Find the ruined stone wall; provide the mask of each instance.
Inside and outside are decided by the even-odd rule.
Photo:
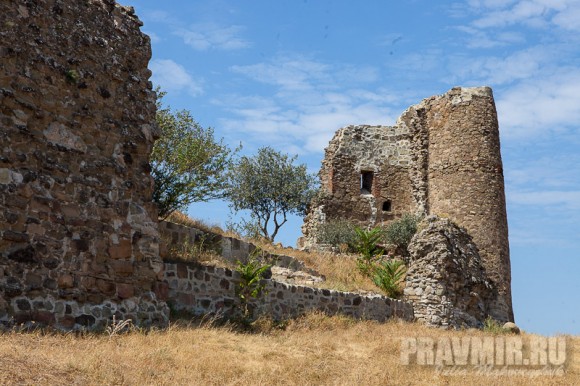
[[[159,237],[155,210],[151,201],[152,184],[148,159],[156,133],[154,128],[155,98],[149,79],[151,74],[147,67],[151,55],[149,38],[138,30],[141,23],[131,10],[120,6],[111,0],[45,0],[25,1],[7,0],[0,3],[0,221],[0,322],[7,324],[34,321],[66,328],[101,327],[115,314],[120,318],[129,318],[141,325],[166,323],[168,314],[166,304],[156,299],[156,282],[163,266],[159,258]]]
[[[360,125],[341,128],[336,134],[325,151],[325,157],[319,174],[322,184],[324,196],[320,207],[314,208],[306,220],[303,229],[309,245],[316,244],[316,228],[320,223],[334,219],[348,218],[362,225],[376,225],[389,221],[413,210],[414,202],[411,193],[411,183],[407,170],[411,160],[410,145],[407,127],[396,127]],[[362,173],[372,173],[371,191],[361,189]]]
[[[338,130],[327,148],[320,175],[325,194],[311,209],[305,220],[303,246],[308,247],[316,245],[316,233],[324,223],[334,218],[349,219],[371,227],[393,220],[402,213],[435,214],[446,216],[467,229],[480,251],[483,267],[498,289],[497,298],[489,304],[489,314],[501,321],[513,320],[508,235],[505,197],[497,115],[491,89],[487,87],[473,88],[455,88],[442,95],[429,98],[405,111],[394,126],[351,126]],[[375,171],[373,190],[364,195],[360,190],[360,176],[366,169]],[[387,199],[391,201],[392,213],[384,213],[382,205]]]
[[[310,311],[320,311],[330,315],[341,314],[360,319],[383,321],[396,317],[409,321],[413,320],[413,308],[409,303],[379,295],[364,295],[283,283],[273,280],[264,280],[266,291],[264,296],[252,302],[253,316],[267,315],[279,321],[299,316]],[[239,273],[228,269],[180,263],[165,263],[163,297],[175,310],[184,310],[199,315],[216,315],[229,316],[238,315],[240,308],[235,289],[239,281]]]
[[[477,247],[465,229],[458,227],[451,220],[429,215],[420,225],[420,230],[413,238],[408,248],[410,253],[409,264],[405,280],[404,298],[413,304],[416,319],[428,325],[449,328],[481,328],[497,296],[496,288],[489,279],[483,267]]]
[[[316,275],[320,275],[318,272],[308,267],[301,261],[291,256],[280,254],[268,253],[263,251],[259,251],[257,246],[249,241],[232,237],[223,236],[223,235],[168,221],[159,221],[159,229],[161,237],[160,250],[160,254],[164,261],[169,261],[176,260],[175,255],[177,251],[187,248],[194,254],[202,250],[208,250],[220,256],[223,261],[228,262],[234,266],[238,261],[246,263],[249,257],[254,253],[269,264],[284,268],[288,268],[295,271],[301,271]]]

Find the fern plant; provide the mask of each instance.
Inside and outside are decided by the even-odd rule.
[[[386,260],[382,262],[374,267],[374,274],[372,278],[373,282],[386,293],[388,297],[397,298],[402,295],[401,282],[406,272],[406,268],[403,261],[394,259]]]

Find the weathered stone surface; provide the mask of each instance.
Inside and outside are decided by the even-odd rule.
[[[157,134],[153,125],[155,113],[155,95],[148,80],[151,74],[147,67],[151,55],[149,38],[140,32],[141,23],[134,13],[110,0],[75,1],[71,0],[42,0],[21,2],[10,0],[0,2],[0,140],[0,241],[0,299],[5,311],[0,314],[0,324],[18,320],[52,324],[61,328],[102,328],[115,313],[118,318],[132,317],[135,323],[145,325],[167,321],[168,309],[164,301],[157,301],[152,290],[160,270],[159,237],[156,212],[151,201],[152,181],[145,166]],[[143,304],[143,312],[131,313],[127,304]]]
[[[454,328],[482,327],[489,313],[489,308],[497,296],[497,290],[488,278],[480,258],[478,249],[466,231],[447,219],[443,219],[436,216],[429,216],[420,225],[421,230],[414,236],[409,246],[410,260],[405,282],[404,294],[406,299],[413,304],[416,318],[429,325]]]
[[[499,320],[513,320],[509,250],[503,174],[496,109],[491,89],[487,87],[467,88],[457,87],[442,95],[429,98],[405,111],[394,126],[349,126],[338,130],[326,150],[320,173],[323,196],[313,204],[303,226],[304,237],[301,241],[303,246],[310,247],[317,245],[316,233],[322,224],[334,218],[349,219],[367,227],[386,224],[405,213],[446,216],[468,230],[478,248],[487,274],[497,287],[498,296],[489,307],[490,315]]]

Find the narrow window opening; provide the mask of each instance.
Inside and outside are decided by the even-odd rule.
[[[390,200],[388,200],[383,202],[382,209],[385,212],[391,212],[392,204]]]
[[[361,188],[361,194],[371,194],[372,190],[373,178],[373,172],[371,171],[361,171],[361,178],[360,182]]]

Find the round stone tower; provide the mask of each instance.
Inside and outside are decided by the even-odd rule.
[[[415,163],[426,184],[422,190],[424,212],[450,218],[467,229],[477,245],[488,275],[496,284],[498,291],[497,301],[490,306],[490,314],[500,320],[513,320],[511,296],[511,279],[507,221],[503,172],[497,116],[492,90],[488,87],[466,88],[457,87],[442,95],[426,99],[418,105],[411,107],[401,118],[410,127],[415,139],[414,143],[423,149],[415,152],[421,159]]]

